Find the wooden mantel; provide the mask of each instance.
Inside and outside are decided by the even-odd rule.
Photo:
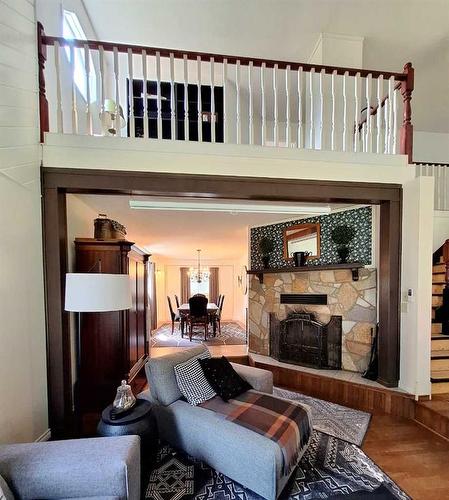
[[[351,270],[353,281],[358,281],[359,277],[359,269],[365,267],[363,263],[355,262],[353,263],[346,263],[342,264],[340,263],[321,265],[313,265],[293,267],[286,267],[249,270],[247,272],[248,275],[256,275],[262,285],[263,279],[264,274],[293,273],[332,270],[339,270],[346,269]]]

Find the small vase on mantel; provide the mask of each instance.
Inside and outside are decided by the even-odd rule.
[[[262,261],[264,269],[268,269],[269,267],[270,259],[270,255],[263,255],[262,257]]]
[[[340,263],[346,263],[348,262],[349,252],[349,247],[347,246],[340,246],[337,248],[337,252],[340,259]]]

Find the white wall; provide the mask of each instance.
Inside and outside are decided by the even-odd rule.
[[[46,351],[42,259],[42,246],[38,136],[37,123],[37,57],[34,1],[20,0],[8,0],[0,3],[0,223],[2,229],[2,242],[0,246],[0,259],[2,266],[0,285],[0,315],[2,319],[0,330],[0,443],[34,441],[48,430],[47,406]]]
[[[429,222],[433,214],[433,179],[428,177],[419,177],[403,185],[403,222],[402,245],[402,271],[401,288],[402,300],[401,309],[400,380],[399,386],[407,392],[418,395],[427,395],[431,393],[430,374],[432,279],[432,237],[433,227]],[[407,298],[408,289],[412,289],[412,297]]]
[[[449,163],[449,133],[439,133],[419,131],[415,130],[413,136],[413,161],[426,162],[434,162]]]
[[[68,263],[67,261],[68,272],[75,272],[75,246],[74,242],[75,238],[86,238],[93,237],[94,233],[94,220],[98,214],[79,198],[75,195],[67,194],[67,228],[68,250]],[[77,380],[76,367],[76,332],[77,326],[75,313],[70,313],[70,329],[72,369],[72,388]]]

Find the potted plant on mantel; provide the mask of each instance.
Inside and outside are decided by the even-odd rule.
[[[351,226],[345,225],[341,225],[333,228],[331,235],[332,241],[336,244],[337,248],[337,252],[340,259],[340,263],[347,263],[350,251],[349,246],[355,235],[355,229]]]
[[[263,236],[259,241],[259,249],[262,256],[263,267],[265,268],[265,269],[269,267],[270,256],[274,249],[274,243],[272,239],[266,236]]]

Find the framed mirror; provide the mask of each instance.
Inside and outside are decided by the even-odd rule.
[[[293,254],[296,252],[310,252],[309,259],[320,258],[320,224],[304,223],[306,224],[298,224],[286,227],[284,230],[284,259],[289,260],[293,260]]]

